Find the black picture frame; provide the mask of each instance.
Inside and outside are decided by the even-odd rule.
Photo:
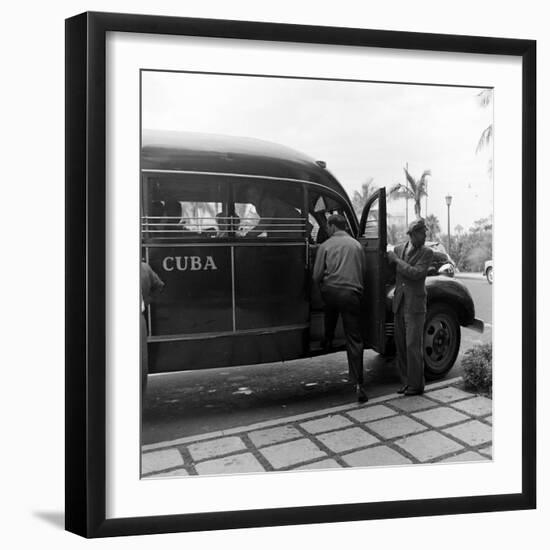
[[[280,24],[103,13],[84,13],[66,20],[66,529],[84,537],[99,537],[314,523],[527,509],[536,507],[536,187],[536,41],[526,40]],[[106,334],[105,274],[106,262],[106,156],[105,148],[106,35],[109,31],[322,44],[517,56],[522,60],[523,119],[522,124],[522,309],[522,489],[520,493],[468,497],[269,509],[114,519],[106,519],[106,373],[105,368]]]

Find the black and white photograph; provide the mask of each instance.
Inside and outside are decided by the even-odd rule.
[[[421,464],[486,462],[493,460],[493,278],[493,199],[495,172],[493,162],[495,89],[483,86],[334,79],[279,75],[190,72],[146,69],[140,70],[140,174],[135,184],[140,190],[141,479],[248,474],[282,475],[285,471],[361,468],[416,468]]]
[[[449,5],[433,0],[378,2],[291,0],[258,3],[250,0],[55,2],[9,3],[4,10],[2,116],[4,254],[2,435],[2,547],[84,550],[100,542],[102,550],[129,548],[254,550],[368,548],[420,550],[465,550],[543,547],[548,537],[550,484],[544,468],[550,459],[547,326],[550,217],[550,166],[542,160],[550,145],[550,36],[543,3],[530,0],[517,4],[468,0]]]

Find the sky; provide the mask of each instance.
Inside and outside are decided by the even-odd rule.
[[[474,221],[493,214],[493,181],[488,169],[492,146],[476,154],[476,146],[483,130],[493,122],[492,106],[483,108],[476,97],[481,88],[468,88],[369,82],[350,82],[164,72],[143,72],[142,77],[142,129],[201,132],[258,138],[291,147],[327,164],[327,168],[340,182],[351,197],[354,190],[360,190],[362,183],[371,178],[375,187],[390,187],[397,183],[405,183],[404,166],[417,179],[424,170],[431,170],[428,187],[427,213],[438,216],[444,234],[447,227],[446,195],[452,195],[451,232],[457,224],[468,230]],[[388,212],[399,214],[405,211],[405,200],[393,200],[388,203]],[[422,199],[422,216],[426,216],[426,201]],[[409,201],[409,220],[413,217],[412,205]]]

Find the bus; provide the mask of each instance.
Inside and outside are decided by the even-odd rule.
[[[328,238],[327,218],[334,213],[346,218],[347,231],[363,245],[366,261],[363,326],[364,346],[381,354],[394,354],[392,299],[395,279],[387,261],[386,193],[382,187],[371,196],[358,220],[346,191],[323,163],[285,146],[250,138],[175,132],[143,132],[141,156],[141,232],[142,260],[148,263],[165,283],[165,289],[146,309],[149,374],[286,361],[323,354],[324,317],[320,291],[311,280],[317,247]],[[427,278],[427,311],[424,335],[425,370],[427,379],[440,379],[452,368],[460,348],[461,326],[483,331],[483,323],[475,317],[474,303],[468,289],[460,281],[438,274]],[[344,331],[339,323],[332,351],[344,349]]]

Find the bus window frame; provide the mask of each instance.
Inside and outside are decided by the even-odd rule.
[[[205,235],[206,232],[194,232],[186,238],[175,236],[174,238],[163,236],[159,237],[151,236],[147,236],[147,231],[143,229],[143,223],[148,215],[149,195],[149,182],[153,179],[167,180],[171,177],[182,178],[186,176],[191,176],[194,178],[203,176],[208,179],[215,178],[214,183],[217,184],[222,183],[223,187],[223,196],[220,200],[211,202],[219,202],[222,206],[222,211],[227,211],[229,216],[231,211],[232,185],[231,181],[215,174],[206,174],[196,173],[192,174],[180,173],[171,173],[167,174],[161,171],[142,171],[141,206],[141,216],[142,223],[140,229],[142,246],[152,246],[164,244],[185,244],[193,242],[201,243],[206,241],[215,240],[210,236]],[[216,235],[215,239],[221,242],[227,242],[232,239],[233,225],[229,235],[221,237]],[[195,184],[196,180],[192,182]]]
[[[311,214],[316,219],[315,212],[309,212],[310,197],[309,193],[313,190],[319,193],[320,196],[329,197],[341,206],[335,210],[341,211],[346,220],[350,235],[355,238],[357,237],[357,230],[353,215],[348,201],[338,193],[327,187],[315,183],[307,185],[307,197],[306,201],[308,214]],[[326,216],[327,209],[320,213],[325,216]],[[321,243],[315,243],[309,246],[317,246]]]

